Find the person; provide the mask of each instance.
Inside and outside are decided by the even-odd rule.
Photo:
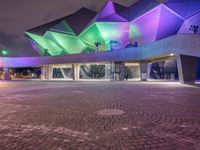
[[[127,72],[125,74],[125,79],[127,83],[129,76]]]

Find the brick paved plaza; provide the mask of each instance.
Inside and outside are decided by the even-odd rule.
[[[161,83],[149,82],[147,83],[135,82],[40,82],[32,81],[34,82],[0,82],[0,150],[95,150],[183,150],[200,150],[200,89],[196,87],[185,86],[178,83]]]

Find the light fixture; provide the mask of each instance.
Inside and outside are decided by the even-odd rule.
[[[3,55],[7,55],[8,54],[7,50],[3,50],[1,52]]]

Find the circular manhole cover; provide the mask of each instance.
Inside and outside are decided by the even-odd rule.
[[[125,113],[124,111],[117,109],[105,109],[98,111],[98,114],[104,116],[108,116],[117,115],[121,115]]]
[[[82,91],[72,91],[73,94],[82,94],[84,92]]]

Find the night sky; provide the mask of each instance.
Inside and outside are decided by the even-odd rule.
[[[86,7],[95,11],[99,11],[108,0],[0,0],[0,49],[4,49],[13,50],[9,52],[9,56],[27,56],[36,55],[36,54],[27,41],[24,36],[24,31],[37,26],[59,18],[70,14],[76,11],[82,7]],[[132,4],[138,0],[115,0],[113,1],[123,5],[128,6]]]

